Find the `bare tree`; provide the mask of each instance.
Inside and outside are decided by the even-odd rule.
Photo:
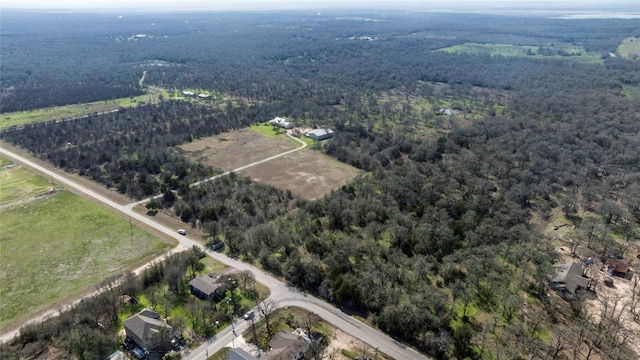
[[[562,329],[558,329],[560,330],[553,333],[551,341],[549,345],[549,350],[546,358],[557,359],[561,354],[564,350],[568,349],[570,344],[567,336],[567,332]]]
[[[257,304],[258,312],[264,317],[268,335],[269,339],[273,336],[272,321],[273,321],[272,316],[273,312],[278,308],[277,303],[271,299],[267,299],[262,302]]]
[[[633,283],[630,305],[630,310],[634,315],[634,319],[638,319],[640,312],[637,308],[640,301],[640,275],[634,273],[632,280],[632,285]]]
[[[241,271],[238,275],[240,280],[242,284],[242,290],[246,290],[248,284],[255,281],[255,277],[253,273],[249,270]]]

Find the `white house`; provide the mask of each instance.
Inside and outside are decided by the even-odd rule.
[[[285,118],[277,117],[269,121],[269,123],[274,126],[277,126],[284,129],[290,129],[294,127],[294,124],[288,121]]]

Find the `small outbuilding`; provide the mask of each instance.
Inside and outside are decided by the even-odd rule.
[[[627,277],[627,273],[629,272],[629,262],[623,259],[618,259],[610,258],[605,260],[605,265],[607,266],[609,274],[621,277]]]
[[[204,300],[208,300],[213,299],[219,295],[219,289],[221,288],[222,284],[218,281],[220,276],[216,274],[209,274],[196,277],[189,282],[189,288],[191,293],[195,296],[199,298]]]
[[[551,288],[558,291],[566,291],[572,294],[574,294],[577,289],[589,289],[590,279],[583,276],[585,272],[581,264],[571,261],[560,264],[556,268],[556,272],[551,282]]]
[[[334,131],[330,129],[316,129],[310,131],[306,133],[306,136],[314,140],[319,141],[327,139],[332,138],[334,134]]]
[[[205,100],[209,100],[211,97],[211,95],[202,93],[197,95],[198,99]]]

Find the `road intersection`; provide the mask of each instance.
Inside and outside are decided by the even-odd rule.
[[[337,328],[359,339],[382,352],[397,360],[410,360],[427,359],[427,357],[413,349],[400,343],[379,331],[356,319],[344,313],[337,308],[317,298],[289,286],[258,268],[220,253],[206,250],[207,255],[224,264],[235,268],[239,271],[247,270],[252,272],[256,280],[269,288],[270,294],[268,300],[280,307],[297,306],[314,313]],[[58,183],[82,193],[94,201],[114,209],[167,236],[176,240],[180,247],[188,249],[194,246],[202,248],[202,245],[186,236],[179,235],[175,229],[171,229],[156,222],[147,216],[138,213],[133,210],[134,206],[144,202],[138,202],[127,205],[121,205],[70,179],[46,168],[24,157],[4,148],[0,147],[1,154],[54,180]],[[234,328],[236,334],[240,334],[250,326],[250,321],[236,320],[231,326],[222,330],[212,338],[186,355],[185,359],[205,359],[206,354],[211,355],[232,341],[234,337]],[[307,146],[305,142],[301,147],[248,165],[235,170],[237,171],[300,150]],[[18,334],[16,332],[2,334],[0,340],[6,341]],[[51,310],[50,316],[55,316],[58,310]],[[260,317],[257,310],[255,321]],[[228,173],[217,175],[222,176]]]

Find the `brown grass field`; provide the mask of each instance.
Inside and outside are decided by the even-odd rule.
[[[360,170],[331,158],[317,151],[306,149],[244,170],[240,173],[249,175],[253,180],[262,183],[284,190],[289,189],[295,195],[310,200],[323,196],[347,183],[359,174]]]
[[[245,129],[222,134],[202,139],[194,142],[181,145],[179,149],[192,159],[207,165],[226,171],[232,170],[247,164],[290,150],[295,149],[300,144],[283,135],[279,136],[267,136]]]
[[[251,177],[255,181],[273,186],[283,190],[290,190],[295,195],[309,200],[320,197],[345,184],[359,174],[360,170],[331,158],[317,151],[307,149],[251,167],[240,172]],[[296,148],[299,144],[283,135],[268,136],[245,129],[237,131],[218,135],[180,146],[180,150],[194,160],[216,168],[228,171],[259,160]]]

